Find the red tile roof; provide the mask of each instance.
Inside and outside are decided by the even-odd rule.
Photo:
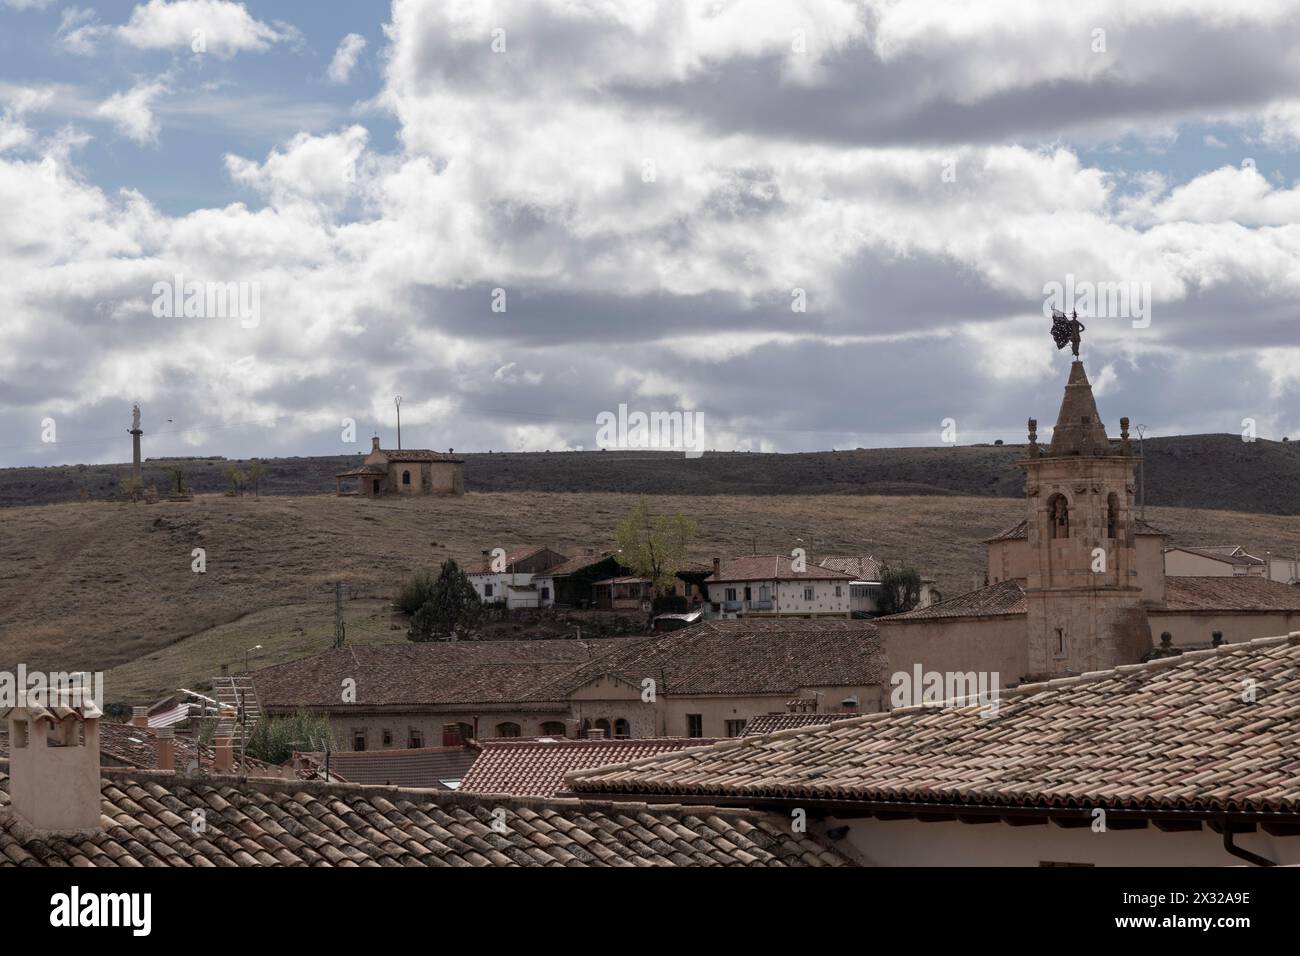
[[[1165,552],[1177,550],[1236,566],[1256,566],[1261,567],[1266,564],[1263,559],[1247,554],[1238,547],[1184,547],[1182,548],[1170,548]]]
[[[549,549],[547,545],[525,545],[508,552],[504,557],[503,572],[495,572],[492,566],[493,562],[491,558],[482,559],[466,564],[463,569],[467,575],[501,573],[513,573],[513,566]]]
[[[327,710],[337,707],[343,679],[356,680],[357,706],[398,709],[459,704],[488,705],[512,703],[543,710],[559,709],[572,692],[607,674],[639,687],[646,678],[656,681],[659,693],[679,695],[712,694],[790,694],[811,686],[877,686],[884,681],[886,668],[878,634],[872,622],[846,619],[746,618],[703,622],[653,636],[585,641],[559,640],[456,642],[354,646],[255,671],[252,676],[259,701],[268,711],[285,712],[301,706]]]
[[[1253,575],[1224,576],[1165,576],[1166,598],[1163,608],[1149,609],[1149,613],[1214,611],[1249,612],[1300,612],[1300,586],[1290,585]]]
[[[748,737],[604,769],[569,774],[568,786],[581,793],[619,793],[727,801],[831,799],[849,804],[932,804],[1002,807],[1090,807],[1218,813],[1239,811],[1300,813],[1300,774],[1296,758],[1300,734],[1300,633],[1192,652],[1140,664],[1001,691],[995,713],[983,717],[979,706],[918,706],[758,738]],[[1243,686],[1255,687],[1254,699],[1243,700]]]
[[[1025,582],[1019,579],[1011,579],[986,586],[925,607],[876,619],[877,622],[892,622],[927,621],[957,618],[1016,615],[1025,614],[1027,610],[1024,586]]]
[[[984,539],[986,544],[1006,540],[1027,540],[1027,520],[1022,520],[1017,524],[990,538]],[[1135,534],[1142,535],[1163,536],[1167,537],[1166,533],[1145,521],[1139,518],[1134,518]]]
[[[816,566],[809,567],[802,571],[794,571],[793,560],[789,555],[756,555],[729,559],[721,562],[720,574],[710,574],[705,583],[741,581],[815,580],[851,580],[853,576],[844,572]]]
[[[851,713],[840,712],[834,713],[785,713],[761,715],[748,719],[742,737],[763,736],[780,731],[795,728],[825,725],[838,720],[851,719],[862,715]]]
[[[461,463],[465,460],[452,455],[427,449],[379,449],[391,462],[424,462],[424,461]]]
[[[562,790],[564,774],[573,770],[595,768],[716,742],[712,739],[678,738],[646,738],[623,740],[515,740],[485,741],[472,767],[461,782],[460,791],[471,793],[550,797]]]
[[[842,572],[862,581],[879,581],[882,573],[882,563],[871,555],[860,556],[829,556],[822,559],[819,563],[820,567]]]
[[[186,777],[157,771],[106,771],[101,780],[102,830],[52,839],[13,815],[8,802],[9,778],[0,771],[0,866],[391,866],[414,867],[569,866],[841,866],[854,864],[830,847],[809,836],[791,832],[789,816],[745,810],[512,797],[485,798],[466,794],[298,781],[242,780],[230,777]],[[191,825],[196,810],[205,814],[206,826],[200,830]]]

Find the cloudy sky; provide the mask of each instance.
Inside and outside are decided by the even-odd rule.
[[[955,0],[526,0],[396,0],[392,3],[0,0],[0,466],[127,460],[131,403],[143,407],[147,454],[297,455],[350,453],[340,422],[392,443],[393,395],[403,395],[403,445],[475,451],[594,448],[600,412],[693,410],[703,416],[708,448],[788,451],[939,443],[948,418],[959,442],[1022,440],[1027,416],[1053,421],[1070,356],[1051,343],[1044,288],[1123,290],[1129,302],[1071,300],[1088,326],[1083,351],[1111,433],[1124,413],[1156,435],[1239,431],[1248,417],[1266,439],[1300,433],[1300,225],[1300,2]],[[187,315],[170,307],[178,275],[186,291],[240,288],[246,308]]]

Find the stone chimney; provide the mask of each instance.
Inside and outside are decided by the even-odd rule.
[[[9,782],[10,805],[13,813],[36,829],[44,831],[79,831],[99,828],[101,812],[99,720],[102,714],[92,700],[79,706],[47,708],[35,705],[11,708],[8,719],[10,749]]]
[[[372,452],[376,452],[380,450],[380,437],[376,435],[372,437]]]
[[[156,730],[157,752],[157,766],[158,770],[175,771],[175,744],[174,729],[170,727],[163,727]]]
[[[146,707],[134,706],[132,709],[132,715],[128,723],[132,727],[148,728],[148,710]]]
[[[713,569],[712,572],[713,576],[718,577],[721,573],[721,561],[719,557],[713,557],[712,564]]]
[[[606,731],[602,728],[597,728],[593,727],[588,729],[586,733],[587,739],[605,739],[606,735]]]
[[[234,764],[234,755],[232,739],[228,736],[216,738],[214,742],[214,767],[217,771],[224,772],[233,770]]]

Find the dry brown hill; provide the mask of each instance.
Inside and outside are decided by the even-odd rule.
[[[602,451],[466,454],[466,485],[469,491],[599,492],[692,495],[947,495],[1019,498],[1023,489],[1023,474],[1014,462],[1024,454],[1024,445],[979,445],[929,448],[866,449],[792,454],[709,452],[694,460],[667,453]],[[1300,443],[1261,441],[1246,443],[1234,435],[1192,435],[1146,441],[1148,505],[1221,509],[1273,514],[1300,514]],[[114,495],[129,472],[129,465],[72,465],[55,467],[0,469],[0,506],[77,501],[83,490],[96,499]],[[267,459],[263,494],[299,496],[333,492],[335,475],[360,462],[359,456]],[[169,486],[168,468],[181,464],[191,488],[202,494],[225,491],[225,459],[146,461],[143,479],[165,493]]]
[[[367,640],[400,639],[383,610],[400,580],[417,567],[432,567],[448,555],[464,561],[489,548],[544,542],[566,552],[583,546],[609,547],[613,528],[630,508],[631,495],[544,493],[473,493],[458,499],[371,500],[328,496],[243,498],[200,496],[190,503],[126,504],[95,502],[6,509],[0,519],[0,669],[17,665],[97,669],[173,658],[173,674],[189,660],[213,662],[195,650],[209,641],[232,661],[253,644],[264,644],[259,663],[309,653],[328,640],[333,580],[346,581],[359,616],[353,636]],[[700,528],[694,557],[785,551],[802,544],[814,556],[862,551],[918,566],[950,594],[966,590],[983,567],[982,539],[1016,522],[1023,511],[1020,500],[944,496],[715,496],[657,496],[656,510],[691,514]],[[1300,545],[1300,519],[1205,510],[1148,508],[1148,518],[1182,543],[1237,542],[1259,549],[1295,551]],[[192,549],[206,549],[207,573],[191,572]]]

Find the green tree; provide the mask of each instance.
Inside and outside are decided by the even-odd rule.
[[[253,485],[255,497],[260,497],[260,480],[265,474],[265,466],[258,459],[253,459],[250,463],[246,476],[248,481]]]
[[[178,496],[185,495],[187,490],[184,478],[184,468],[179,465],[168,470],[172,479],[172,493]]]
[[[615,541],[620,553],[618,557],[619,562],[637,576],[650,580],[657,593],[665,593],[673,589],[677,572],[685,562],[688,551],[696,532],[695,520],[679,513],[672,515],[652,515],[646,497],[640,497],[628,515],[615,530]]]
[[[289,717],[264,719],[257,724],[245,747],[246,756],[273,764],[279,765],[289,760],[295,750],[302,752],[319,752],[328,749],[334,750],[332,733],[328,719],[324,715],[303,710],[299,710]]]
[[[899,613],[911,610],[916,607],[920,599],[921,579],[918,571],[910,567],[894,567],[887,565],[881,571],[881,597],[879,603],[879,613],[883,615]]]
[[[417,571],[403,583],[394,602],[397,608],[404,614],[413,615],[421,609],[432,596],[435,582],[431,574],[427,571]]]
[[[471,638],[478,629],[483,619],[484,605],[469,579],[452,559],[443,562],[429,598],[414,615],[408,633],[408,640],[420,642]]]
[[[231,486],[230,496],[237,496],[242,494],[242,486],[245,479],[244,473],[240,470],[236,464],[230,462],[223,471],[224,476]]]

